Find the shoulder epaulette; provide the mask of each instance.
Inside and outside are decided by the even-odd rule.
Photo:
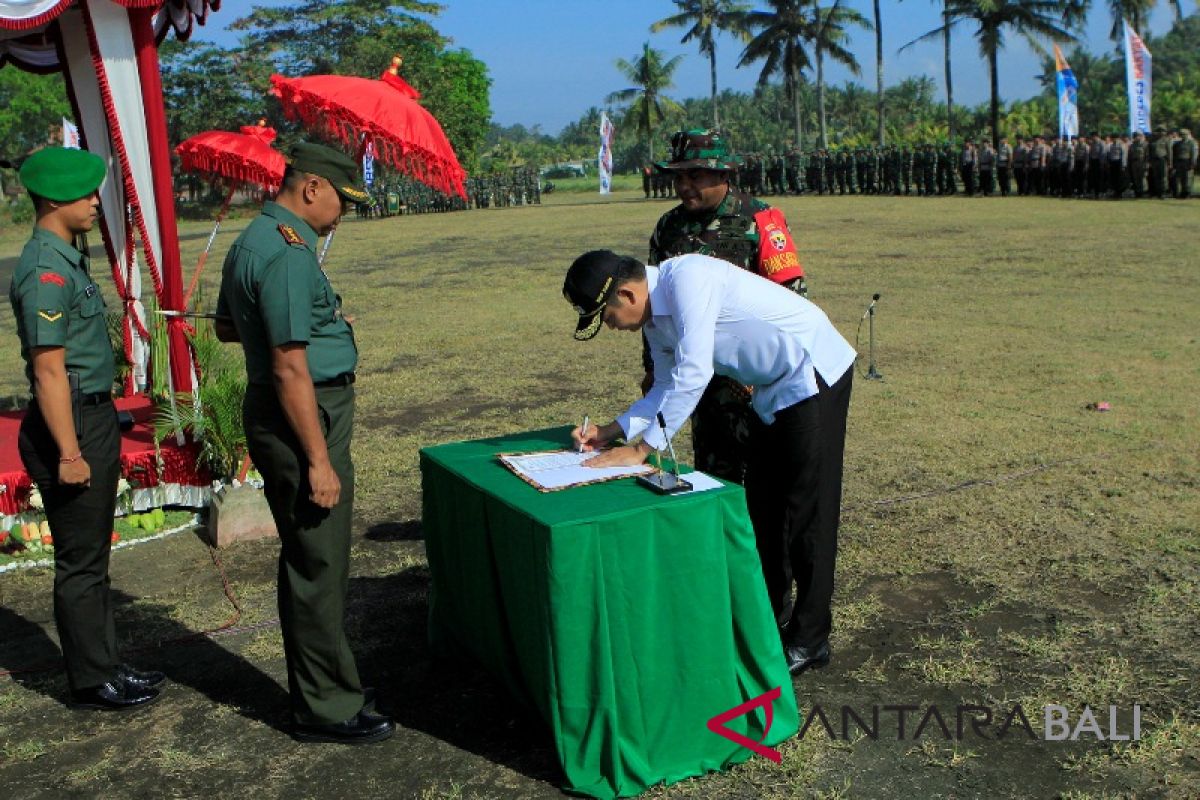
[[[282,223],[278,225],[278,230],[287,244],[294,245],[306,246],[306,242],[303,238],[292,226]]]

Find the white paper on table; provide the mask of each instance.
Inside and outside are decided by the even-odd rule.
[[[691,494],[721,488],[725,485],[716,478],[697,470],[692,472],[680,475],[680,478],[691,484],[692,488],[688,491],[671,493],[674,497],[678,495],[685,496]]]
[[[595,452],[580,452],[573,450],[563,450],[521,454],[502,454],[497,457],[515,474],[541,491],[553,491],[620,478],[652,473],[656,469],[647,463],[642,465],[596,468],[586,466],[582,463],[595,456]]]

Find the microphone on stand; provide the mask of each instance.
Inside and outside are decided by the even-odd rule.
[[[872,296],[872,300],[867,309],[864,313],[862,319],[866,319],[868,315],[872,315],[874,311],[876,304],[880,298],[880,293],[876,293]]]
[[[876,305],[880,298],[880,293],[874,293],[872,300],[864,314],[864,318],[869,317],[869,366],[868,371],[865,377],[869,380],[883,380],[883,375],[876,369],[875,358],[875,334],[874,329],[875,309]]]

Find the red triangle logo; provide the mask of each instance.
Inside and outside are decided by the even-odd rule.
[[[708,720],[707,726],[710,731],[777,763],[781,763],[781,755],[777,750],[765,746],[760,742],[756,742],[726,727],[727,723],[738,717],[749,713],[760,707],[765,710],[764,742],[773,722],[773,714],[772,703],[781,696],[781,687],[776,687],[766,693],[739,705]]]

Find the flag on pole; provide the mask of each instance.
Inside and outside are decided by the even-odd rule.
[[[612,145],[615,132],[615,127],[605,112],[602,116],[599,130],[600,136],[600,147],[598,157],[598,169],[600,181],[600,194],[609,194],[611,190],[612,168]]]
[[[1071,139],[1078,136],[1079,130],[1077,96],[1079,84],[1056,42],[1054,48],[1056,67],[1056,81],[1059,110],[1059,138]]]
[[[369,190],[373,187],[374,175],[374,157],[373,142],[368,141],[364,149],[363,154],[362,168],[365,187]]]
[[[62,117],[62,140],[64,148],[81,149],[80,135],[77,126],[67,118]]]
[[[1140,131],[1147,134],[1151,133],[1152,56],[1149,50],[1133,28],[1123,19],[1128,101],[1130,118],[1129,125],[1130,134]]]

